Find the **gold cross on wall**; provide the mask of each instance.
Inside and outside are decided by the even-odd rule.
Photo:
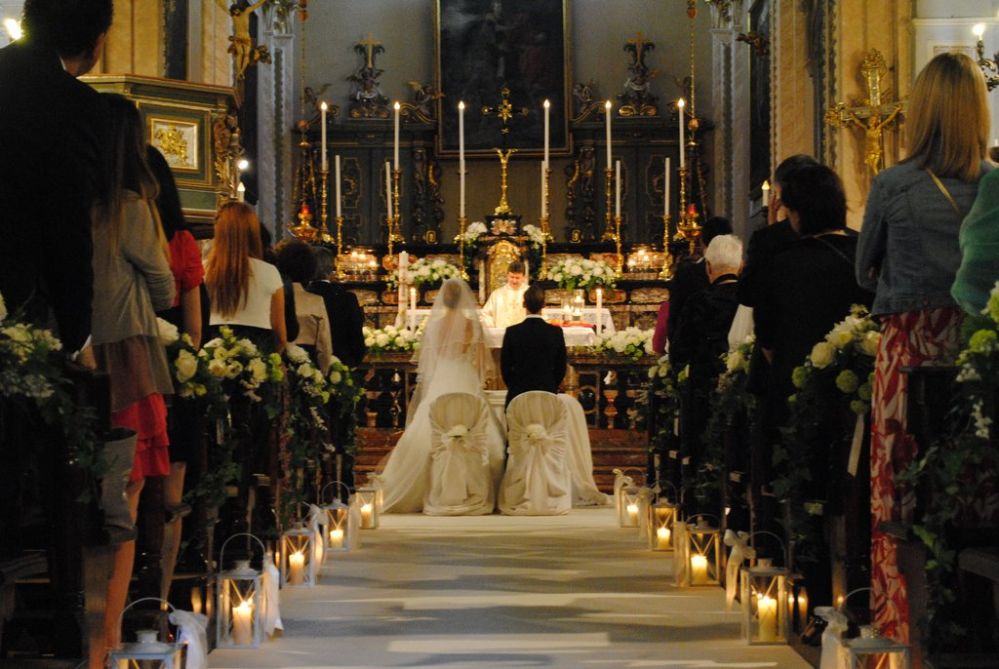
[[[496,107],[482,106],[482,114],[486,116],[495,115],[501,120],[501,134],[506,135],[509,133],[508,122],[517,114],[527,117],[529,110],[525,107],[515,109],[509,100],[510,92],[509,88],[505,86],[501,89],[501,103]]]
[[[862,105],[848,108],[845,103],[839,102],[825,113],[825,123],[833,127],[842,128],[856,127],[865,131],[865,162],[873,174],[877,174],[883,167],[883,132],[904,113],[905,101],[882,102],[889,89],[882,86],[882,80],[889,71],[882,54],[874,48],[867,55],[860,68],[865,85],[867,96]]]
[[[372,33],[369,32],[366,40],[358,43],[359,45],[364,47],[366,52],[366,64],[368,68],[372,68],[373,66],[374,51],[376,47],[382,46],[382,44],[374,39]]]

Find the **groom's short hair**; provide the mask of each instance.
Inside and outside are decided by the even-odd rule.
[[[507,272],[510,273],[524,274],[525,269],[523,264],[520,260],[516,260],[511,262],[508,266]]]
[[[541,312],[545,302],[545,296],[544,289],[536,284],[532,284],[526,289],[523,300],[526,310],[531,314],[537,314]]]

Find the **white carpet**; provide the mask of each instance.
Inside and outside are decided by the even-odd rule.
[[[676,590],[670,576],[671,554],[649,552],[634,531],[617,528],[612,509],[575,510],[565,517],[481,517],[433,518],[420,515],[383,515],[381,528],[363,532],[361,550],[329,559],[317,588],[282,590],[283,636],[266,642],[258,651],[214,651],[210,666],[227,669],[356,669],[374,667],[462,667],[684,668],[804,668],[809,666],[787,647],[750,647],[740,640],[739,612],[726,612],[721,588]]]

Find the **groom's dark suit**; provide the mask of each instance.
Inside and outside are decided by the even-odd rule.
[[[566,350],[564,336],[561,328],[550,325],[541,318],[528,316],[522,323],[507,328],[503,339],[501,355],[501,373],[508,390],[506,405],[519,394],[534,390],[557,393],[566,370]]]

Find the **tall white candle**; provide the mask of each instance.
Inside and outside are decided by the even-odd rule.
[[[679,146],[680,168],[682,171],[685,167],[685,114],[684,110],[685,106],[685,100],[681,97],[677,102],[679,125]]]
[[[777,641],[778,624],[777,607],[777,600],[767,595],[760,596],[757,603],[758,621],[758,640],[762,642],[773,642]]]
[[[392,192],[392,172],[390,163],[386,160],[385,167],[385,171],[386,179],[385,183],[386,187],[386,194],[387,214],[389,219],[393,219]]]
[[[415,287],[410,287],[409,292],[409,302],[410,306],[409,319],[409,326],[412,331],[416,331],[416,296],[417,292]]]
[[[321,169],[325,172],[328,168],[327,145],[327,115],[328,105],[324,100],[321,104]]]
[[[596,325],[596,334],[600,335],[602,331],[602,318],[603,296],[603,291],[602,287],[597,287],[596,292],[596,315],[595,319]]]
[[[611,112],[612,104],[610,100],[605,101],[605,120],[606,142],[606,161],[607,169],[610,169],[612,164],[612,144],[611,121]]]
[[[487,277],[486,277],[484,260],[480,260],[479,263],[478,284],[479,300],[480,305],[485,303],[485,290]]]
[[[619,159],[615,164],[615,216],[620,218],[621,212],[621,162]]]
[[[340,154],[335,154],[334,161],[335,196],[336,208],[336,215],[338,218],[342,215],[341,202],[341,167]]]
[[[671,179],[670,166],[671,159],[667,156],[665,159],[664,186],[664,208],[663,212],[664,216],[668,216],[670,205],[670,183]]]
[[[245,600],[232,608],[232,641],[237,645],[251,645],[253,642],[253,633],[252,628],[253,612],[250,600]]]
[[[459,127],[459,182],[460,186],[459,211],[459,216],[463,218],[465,215],[465,163],[464,150],[465,146],[464,137],[464,119],[465,103],[461,100],[458,105]]]
[[[301,552],[295,552],[288,556],[289,568],[288,583],[291,585],[300,585],[304,583],[304,575],[305,555]]]
[[[544,165],[546,170],[549,163],[550,129],[550,101],[546,99],[543,104],[544,110]]]
[[[399,102],[395,102],[393,106],[394,110],[394,139],[393,162],[393,169],[400,170],[399,155],[400,131],[400,111],[401,107]]]
[[[245,193],[246,189],[244,184],[240,181],[237,187],[237,199],[240,203],[245,201]]]

